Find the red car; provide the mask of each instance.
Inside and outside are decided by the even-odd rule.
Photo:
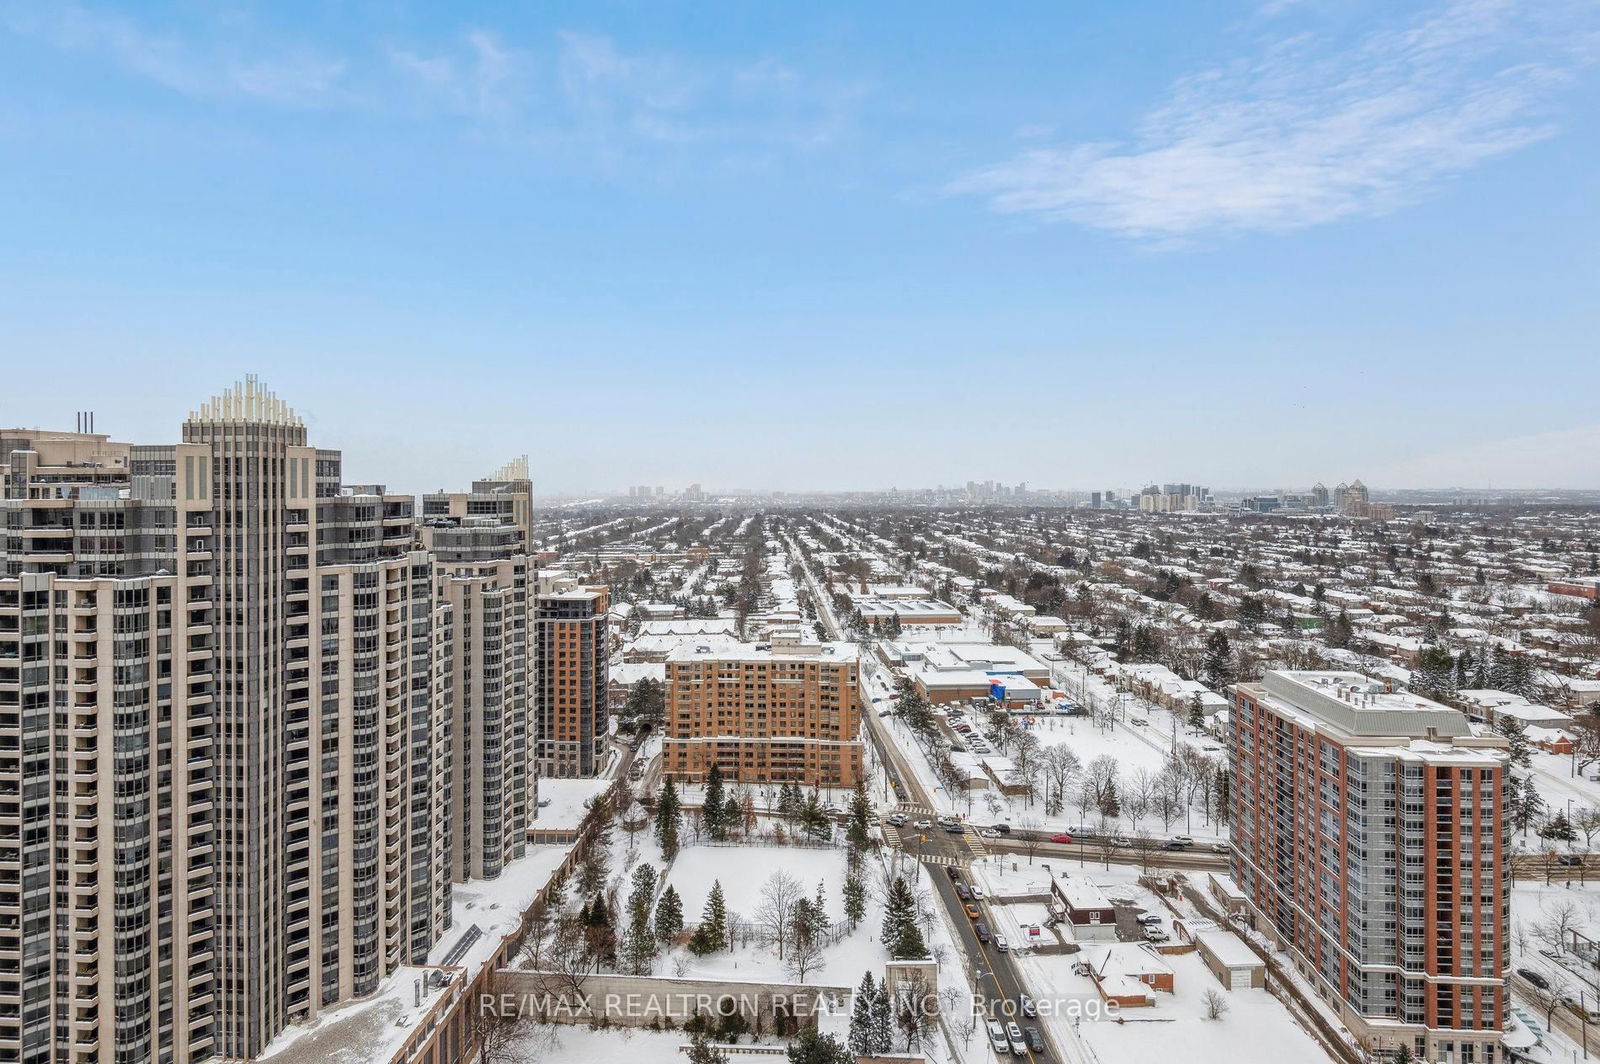
[[[1074,840],[1070,834],[1062,833],[1051,835],[1050,840],[1053,843],[1070,843]]]

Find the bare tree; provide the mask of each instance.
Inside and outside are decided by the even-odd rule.
[[[793,920],[795,903],[804,896],[804,890],[798,879],[780,869],[773,873],[762,887],[760,900],[755,915],[755,921],[762,930],[767,942],[777,946],[779,959],[783,959]]]
[[[1565,950],[1573,932],[1582,922],[1578,906],[1570,900],[1559,900],[1542,907],[1542,917],[1532,927],[1532,934],[1551,949],[1560,952]]]
[[[1047,815],[1058,815],[1068,802],[1070,789],[1081,771],[1081,764],[1076,754],[1064,744],[1057,744],[1044,749],[1040,757],[1041,771],[1045,789],[1045,805]]]
[[[1018,825],[1020,830],[1017,836],[1020,847],[1031,865],[1043,840],[1042,823],[1036,816],[1027,815],[1019,818]]]
[[[1154,776],[1147,768],[1140,766],[1131,771],[1124,779],[1122,786],[1122,807],[1135,831],[1139,820],[1149,813],[1154,789]]]
[[[1203,996],[1204,1012],[1207,1019],[1218,1020],[1229,1010],[1229,1003],[1221,993],[1214,989],[1207,989]]]

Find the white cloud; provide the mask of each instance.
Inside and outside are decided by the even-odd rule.
[[[1264,42],[1260,55],[1182,78],[1173,85],[1167,103],[1145,115],[1132,142],[1093,142],[1030,150],[961,177],[947,191],[985,196],[994,211],[1068,221],[1132,237],[1174,239],[1221,231],[1298,229],[1347,217],[1380,215],[1421,198],[1443,180],[1551,135],[1555,129],[1545,105],[1589,59],[1584,50],[1595,41],[1596,7],[1586,0],[1456,0],[1409,24],[1372,33],[1339,48],[1322,38],[1303,34]]]
[[[135,74],[182,95],[207,98],[242,97],[295,106],[317,106],[331,101],[337,94],[347,65],[343,60],[300,47],[242,49],[235,45],[204,45],[149,30],[122,14],[92,10],[76,4],[6,4],[0,5],[0,24],[18,34],[39,39],[63,51],[102,55]]]

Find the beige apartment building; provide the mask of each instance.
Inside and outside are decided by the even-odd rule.
[[[535,565],[527,552],[530,541],[532,493],[525,457],[507,465],[488,480],[474,482],[471,492],[424,495],[421,542],[432,558],[439,623],[449,629],[440,669],[450,711],[450,774],[446,859],[453,881],[497,877],[506,863],[525,855],[534,779],[529,681],[530,591]]]
[[[90,432],[0,431],[0,1060],[36,1062],[193,1061],[254,1058],[291,1021],[374,991],[398,966],[423,959],[449,924],[452,662],[457,603],[435,593],[436,563],[417,536],[414,499],[341,483],[341,455],[309,445],[303,424],[287,405],[248,379],[193,412],[177,445],[133,446]]]
[[[818,643],[789,632],[779,632],[767,644],[711,642],[685,645],[667,655],[667,724],[663,747],[663,770],[682,781],[699,782],[715,763],[728,778],[754,783],[793,781],[812,786],[853,787],[863,770],[857,648],[851,643]]]

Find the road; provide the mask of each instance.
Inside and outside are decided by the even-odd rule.
[[[974,990],[985,999],[984,1012],[1006,1023],[1005,1011],[997,1002],[1016,1003],[1025,986],[1012,956],[980,941],[946,868],[957,868],[963,883],[968,879],[966,871],[973,858],[973,839],[966,833],[955,835],[936,827],[920,832],[908,825],[903,834],[886,827],[886,836],[897,839],[906,854],[933,867],[933,891],[947,911],[959,948],[967,960]],[[868,701],[863,712],[864,730],[878,752],[881,761],[900,784],[907,814],[912,821],[933,817],[934,803]],[[790,543],[792,556],[799,559],[825,630],[836,640],[840,632],[828,603],[803,557]],[[987,1045],[987,1029],[980,1023],[970,1042],[960,1048],[969,1059],[985,1059],[992,1051]],[[1038,1028],[1048,1044],[1054,1043],[1048,1028],[1037,1020],[1016,1019],[1020,1026]],[[1025,1054],[1030,1062],[1061,1058],[1058,1053]],[[996,926],[985,902],[978,904],[989,925]],[[952,1039],[959,1035],[949,1028]]]

